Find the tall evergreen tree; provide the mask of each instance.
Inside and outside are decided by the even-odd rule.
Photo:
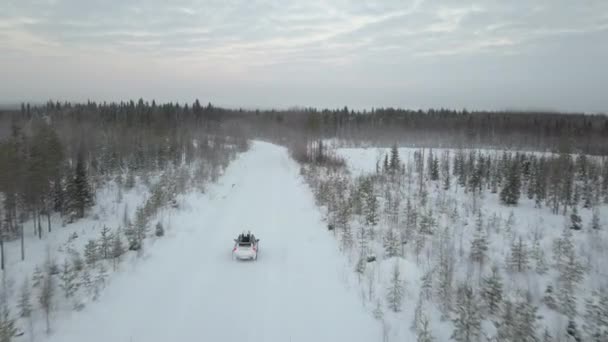
[[[404,294],[404,291],[399,268],[399,263],[396,263],[394,267],[391,279],[391,283],[387,291],[386,297],[389,308],[394,312],[400,312],[401,310],[402,302]]]
[[[500,193],[500,199],[502,203],[508,205],[513,206],[517,205],[519,200],[521,191],[519,163],[518,162],[517,157],[511,161],[508,167],[506,175],[506,181]]]
[[[76,219],[84,217],[85,211],[94,204],[94,198],[91,186],[90,186],[84,159],[84,153],[82,149],[78,153],[74,175],[68,184],[69,207]]]
[[[489,313],[493,315],[498,313],[500,305],[502,301],[503,295],[503,286],[502,279],[497,268],[493,266],[491,276],[483,278],[482,286],[481,291],[481,296],[484,301]]]
[[[456,310],[456,316],[453,320],[454,328],[451,338],[459,342],[470,342],[477,341],[481,332],[481,315],[472,289],[469,286],[465,285],[459,288],[458,292]]]
[[[398,172],[401,168],[401,161],[399,156],[399,152],[396,144],[393,144],[393,145],[391,149],[390,163],[389,167],[392,173]]]
[[[514,272],[523,272],[527,270],[529,265],[528,253],[528,249],[526,244],[521,236],[511,245],[511,249],[509,257],[507,260],[508,269]]]
[[[488,246],[487,235],[485,230],[483,227],[483,217],[481,212],[479,212],[476,223],[476,227],[473,239],[471,243],[470,257],[473,262],[477,262],[480,266],[480,272],[484,262],[487,257]]]
[[[570,216],[570,229],[575,230],[581,230],[582,228],[582,220],[579,214],[576,206],[573,206],[571,215]]]

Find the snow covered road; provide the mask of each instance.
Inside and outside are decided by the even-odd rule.
[[[115,275],[97,303],[90,304],[84,311],[56,320],[53,333],[48,340],[57,342],[222,341],[350,341],[376,341],[381,339],[380,327],[363,308],[356,292],[348,289],[341,275],[352,270],[345,269],[342,255],[337,251],[336,243],[324,227],[310,191],[298,175],[299,167],[288,155],[285,148],[258,142],[229,166],[219,184],[211,187],[207,195],[191,195],[186,208],[174,215],[171,221],[174,235],[161,240],[148,249],[148,257],[134,268],[126,266],[127,271]],[[257,262],[238,262],[231,259],[232,240],[242,229],[251,229],[260,239],[260,253]]]

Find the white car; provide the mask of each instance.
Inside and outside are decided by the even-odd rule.
[[[243,260],[256,260],[259,252],[259,239],[249,232],[247,233],[240,234],[238,238],[233,240],[236,242],[233,248],[232,253],[234,259]]]

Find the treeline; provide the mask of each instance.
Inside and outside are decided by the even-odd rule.
[[[571,152],[602,155],[608,154],[608,116],[599,114],[540,112],[486,111],[475,111],[443,109],[411,110],[396,108],[380,108],[358,111],[346,107],[339,109],[293,108],[285,110],[256,110],[220,108],[208,103],[204,106],[197,100],[190,104],[145,102],[141,100],[116,103],[94,103],[78,104],[51,102],[41,107],[32,108],[25,104],[16,113],[23,117],[29,117],[40,111],[79,122],[95,120],[104,124],[118,124],[122,127],[143,127],[163,130],[167,127],[175,127],[186,122],[195,127],[230,130],[241,135],[245,134],[284,143],[296,136],[311,136],[315,138],[339,138],[342,144],[368,144],[389,146],[395,142],[404,145],[423,147],[487,147],[560,152]]]
[[[262,118],[266,121],[306,133],[315,138],[339,138],[342,144],[384,146],[389,146],[395,142],[404,145],[420,147],[465,147],[504,148],[565,152],[568,147],[573,152],[605,155],[608,151],[608,116],[565,113],[518,112],[460,111],[443,109],[411,110],[388,108],[375,109],[371,111],[354,111],[346,107],[337,110],[297,109],[285,111],[257,111],[249,117]]]
[[[448,320],[452,323],[451,339],[458,341],[484,340],[525,341],[548,340],[603,341],[607,338],[608,298],[603,285],[604,233],[598,209],[608,201],[606,190],[606,161],[597,157],[466,150],[414,150],[411,155],[400,154],[396,146],[377,162],[376,171],[355,177],[349,174],[342,159],[318,142],[291,151],[302,166],[302,174],[314,192],[316,202],[322,209],[330,231],[339,239],[341,249],[349,255],[367,303],[372,306],[374,316],[387,325],[386,312],[415,311],[411,328],[419,340],[432,341]],[[541,214],[545,206],[564,216],[564,226],[530,221],[529,208],[516,208],[525,196],[533,201]],[[541,310],[563,318],[562,325],[554,325],[552,321],[538,314]],[[498,196],[505,207],[483,206],[489,196]],[[416,307],[406,306],[406,293],[418,293]],[[591,220],[583,222],[578,209],[591,211]],[[582,234],[588,234],[594,241],[589,245],[580,243]],[[438,309],[442,320],[430,319]],[[383,267],[387,262],[395,265],[391,268]],[[404,324],[400,316],[396,324]],[[408,258],[413,262],[402,265]],[[419,273],[419,281],[412,280]]]
[[[2,125],[0,140],[0,199],[2,203],[0,214],[0,243],[23,236],[23,224],[32,218],[32,228],[41,239],[45,230],[51,231],[51,217],[55,212],[63,217],[64,222],[71,222],[85,216],[86,212],[94,203],[96,190],[108,181],[116,181],[122,187],[131,188],[137,176],[145,181],[150,174],[200,161],[195,171],[198,178],[207,180],[209,175],[214,180],[220,169],[226,165],[235,151],[247,149],[247,138],[227,121],[221,123],[219,117],[220,109],[216,109],[211,105],[203,106],[197,101],[191,106],[181,106],[171,103],[159,105],[142,101],[116,104],[98,104],[94,103],[78,104],[50,102],[43,106],[32,106],[24,104],[20,110],[0,113]]]

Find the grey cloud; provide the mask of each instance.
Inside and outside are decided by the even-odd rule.
[[[211,0],[149,1],[127,0],[6,0],[0,3],[0,73],[21,77],[17,89],[0,88],[0,96],[13,97],[32,92],[34,97],[50,95],[39,83],[35,88],[29,84],[41,79],[27,74],[34,64],[43,80],[60,92],[51,95],[66,98],[83,92],[76,84],[87,80],[77,74],[58,79],[57,69],[67,73],[103,66],[105,72],[96,74],[100,85],[112,84],[116,74],[132,69],[152,77],[192,85],[193,89],[205,89],[220,99],[234,99],[234,105],[253,104],[250,97],[232,97],[221,89],[280,90],[285,94],[276,104],[327,105],[334,94],[337,107],[352,92],[351,100],[361,105],[399,105],[432,105],[483,107],[533,106],[558,107],[566,109],[608,110],[608,102],[592,87],[606,86],[606,43],[608,39],[608,2],[604,0],[578,2],[567,0],[510,1],[494,0],[344,0],[328,2],[321,0]],[[143,96],[138,91],[159,94],[148,83],[131,81],[128,88],[99,91],[110,96]],[[224,79],[226,84],[219,88],[199,79]],[[169,97],[190,96],[196,92],[182,89]],[[54,70],[46,70],[42,61],[51,57]],[[521,95],[511,87],[529,90]],[[89,98],[94,97],[95,86],[91,86]],[[320,95],[317,84],[327,87]],[[539,93],[537,98],[525,94]]]

